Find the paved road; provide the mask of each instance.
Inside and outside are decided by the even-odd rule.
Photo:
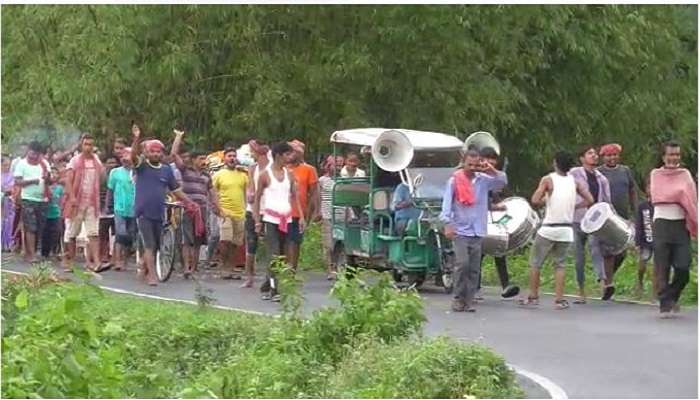
[[[676,319],[660,320],[656,308],[643,305],[593,301],[586,305],[573,305],[570,310],[558,311],[551,308],[552,298],[544,297],[538,309],[522,309],[510,301],[502,301],[496,294],[487,292],[476,313],[450,313],[449,308],[450,298],[435,287],[428,286],[422,291],[428,319],[425,330],[428,335],[448,335],[465,341],[485,344],[504,356],[509,363],[543,376],[560,386],[570,398],[698,398],[698,308],[685,308]],[[107,271],[101,275],[100,285],[130,291],[184,300],[194,300],[194,283],[177,277],[154,288],[148,287],[138,281],[133,273]],[[220,305],[267,313],[278,313],[278,304],[259,300],[257,289],[239,289],[239,281],[225,281],[206,277],[201,280],[203,286],[213,290],[213,296]],[[327,295],[331,284],[320,274],[307,272],[304,276],[305,312],[333,303]],[[29,267],[3,255],[2,269],[25,272]]]

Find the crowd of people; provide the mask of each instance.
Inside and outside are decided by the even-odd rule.
[[[573,247],[578,295],[574,303],[585,304],[587,300],[584,270],[586,255],[590,256],[601,291],[601,300],[610,300],[615,292],[614,276],[626,257],[626,251],[619,251],[593,234],[586,234],[580,226],[588,208],[597,203],[608,203],[617,215],[628,221],[633,221],[638,259],[637,291],[642,293],[648,261],[654,260],[653,292],[658,300],[661,314],[665,318],[678,311],[680,295],[688,282],[691,258],[690,238],[697,236],[697,186],[690,172],[681,166],[681,150],[678,142],[670,141],[662,144],[661,165],[647,174],[644,190],[647,200],[639,203],[638,189],[631,169],[621,163],[622,147],[618,144],[607,144],[601,147],[585,146],[578,152],[579,166],[575,166],[573,155],[559,151],[553,158],[553,171],[542,178],[530,201],[534,208],[544,208],[544,218],[536,233],[530,251],[529,293],[517,302],[525,307],[539,305],[540,271],[546,259],[551,258],[554,269],[555,292],[554,304],[557,309],[569,308],[569,301],[564,297],[565,265],[567,256]],[[468,149],[464,155],[462,170],[456,171],[447,183],[443,199],[441,218],[445,225],[445,233],[454,243],[456,269],[455,294],[452,306],[453,311],[476,311],[475,304],[481,299],[478,294],[481,272],[483,239],[487,234],[487,210],[502,206],[498,199],[507,182],[506,174],[496,169],[498,159],[493,148]],[[504,256],[495,262],[503,290],[502,297],[516,296],[520,289],[510,284]],[[604,160],[599,166],[599,157]]]
[[[21,146],[16,157],[2,156],[2,251],[20,251],[28,263],[58,257],[66,273],[75,268],[79,238],[85,241],[85,269],[98,273],[110,268],[124,271],[137,250],[142,256],[135,269],[147,285],[158,285],[155,268],[168,200],[177,200],[183,208],[182,233],[183,277],[188,278],[199,271],[201,249],[206,246],[207,266],[218,264],[224,279],[243,279],[241,288],[255,287],[256,256],[260,239],[264,242],[266,259],[260,265],[268,265],[273,256],[284,256],[291,268],[297,269],[306,225],[319,221],[328,280],[335,278],[336,269],[333,261],[332,215],[353,211],[331,206],[334,177],[365,177],[360,155],[354,152],[325,158],[320,166],[321,172],[305,161],[305,144],[298,140],[268,144],[258,138],[247,142],[251,160],[241,164],[237,146],[229,143],[221,152],[209,153],[185,146],[186,132],[176,129],[170,151],[157,139],[142,140],[141,128],[133,124],[131,142],[118,137],[107,151],[97,152],[94,137],[86,133],[70,148],[59,152],[33,142]],[[609,203],[620,217],[634,222],[639,268],[637,290],[642,292],[647,262],[654,260],[653,288],[663,316],[677,310],[679,297],[688,281],[691,261],[690,237],[697,234],[697,187],[689,171],[681,167],[680,144],[670,141],[662,145],[662,165],[648,173],[643,190],[648,200],[642,201],[631,169],[621,163],[622,146],[615,144],[582,147],[575,167],[573,155],[561,151],[553,157],[553,171],[542,178],[531,199],[532,206],[545,209],[543,221],[531,246],[529,292],[518,301],[524,307],[539,304],[540,271],[546,259],[551,258],[555,272],[555,308],[564,309],[570,305],[563,295],[566,257],[573,248],[578,295],[574,303],[585,304],[588,297],[585,284],[586,255],[590,256],[604,301],[612,298],[615,292],[614,276],[627,254],[613,252],[594,235],[584,234],[580,223],[589,206],[601,202]],[[455,253],[454,311],[475,311],[480,295],[483,238],[487,235],[487,211],[501,209],[507,174],[498,170],[499,157],[493,148],[466,149],[461,166],[446,183],[441,214],[445,236],[452,240]],[[410,221],[419,218],[420,212],[413,203],[408,185],[396,182],[391,203],[396,234],[402,235]],[[506,257],[494,258],[504,298],[516,297],[521,290],[509,280]],[[270,267],[260,288],[264,299],[279,301],[278,285]],[[236,269],[236,257],[245,252],[243,272]]]

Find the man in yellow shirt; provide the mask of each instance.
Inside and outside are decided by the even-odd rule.
[[[223,269],[229,268],[233,272],[233,258],[236,251],[236,247],[244,245],[245,219],[245,195],[248,183],[248,174],[236,168],[237,164],[236,152],[235,148],[231,147],[224,150],[224,167],[213,175],[213,187],[217,191],[219,200],[219,208],[221,212],[220,229],[219,233],[222,244],[222,259]],[[224,279],[240,279],[240,277],[231,273],[224,276]]]

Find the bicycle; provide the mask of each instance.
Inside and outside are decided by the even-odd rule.
[[[156,255],[155,269],[157,278],[161,282],[165,282],[171,277],[172,273],[175,269],[176,263],[179,263],[181,270],[184,270],[184,264],[182,252],[183,229],[182,224],[182,219],[184,207],[178,203],[166,202],[166,215],[161,236],[160,244],[160,248]]]

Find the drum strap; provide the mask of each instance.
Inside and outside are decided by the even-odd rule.
[[[542,226],[551,227],[571,227],[574,226],[570,223],[543,223]]]

